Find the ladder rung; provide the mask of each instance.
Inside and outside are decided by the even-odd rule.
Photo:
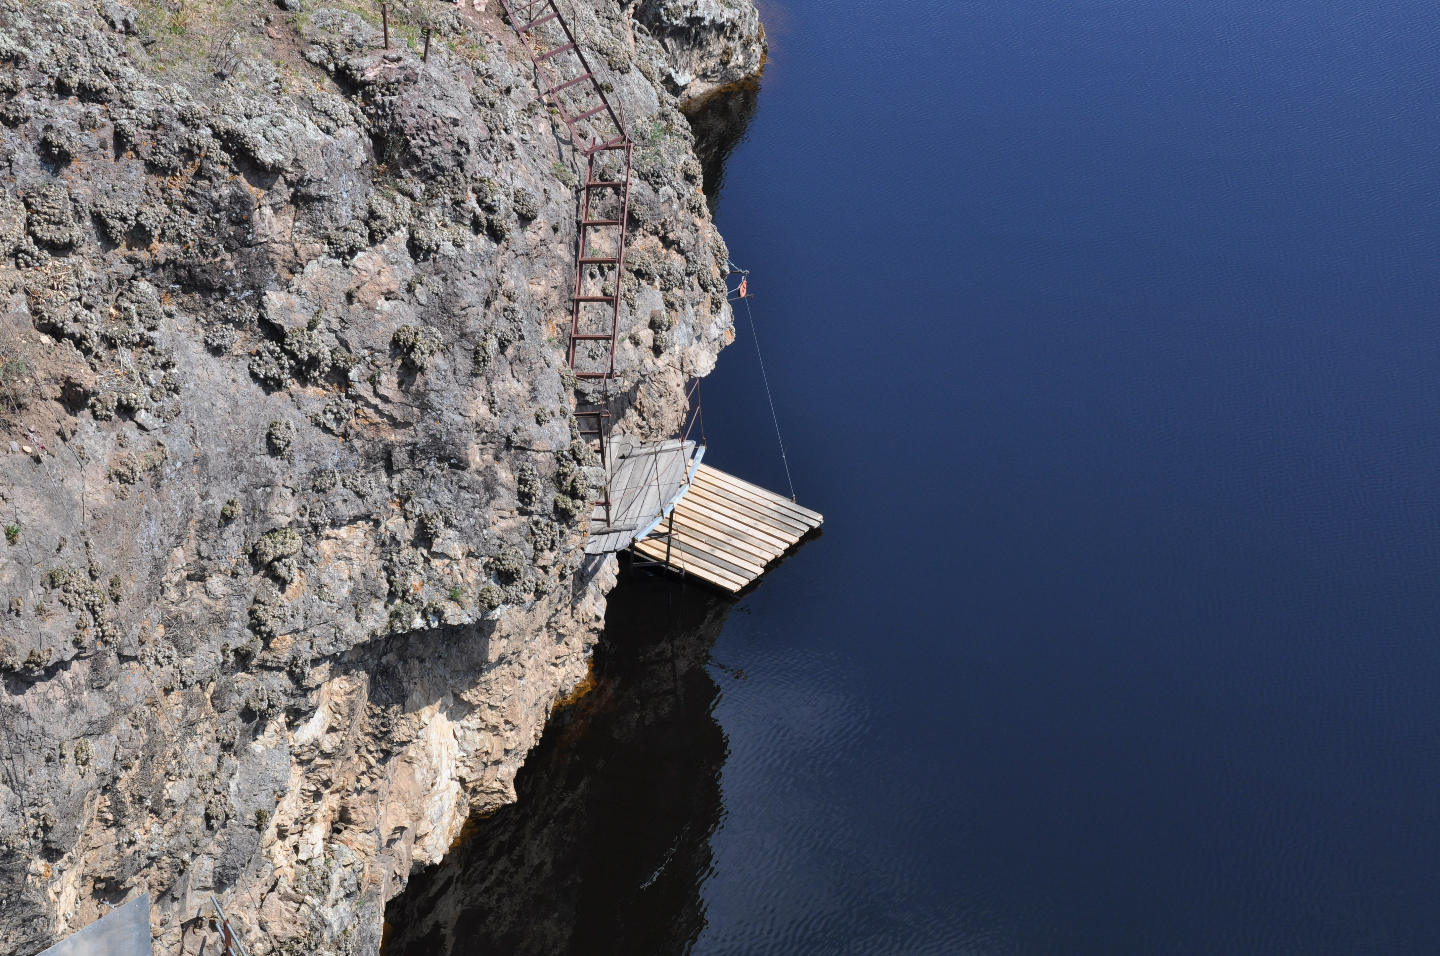
[[[594,189],[603,188],[619,188],[628,185],[626,181],[609,181],[600,180],[596,181],[589,181],[585,184],[586,188]]]
[[[610,333],[600,334],[589,334],[575,333],[571,335],[571,340],[602,341],[610,341],[613,337]]]
[[[523,34],[538,26],[555,19],[559,17],[559,13],[555,12],[544,16],[532,21],[517,29],[517,33]]]
[[[573,298],[575,302],[614,302],[615,296],[577,296]]]
[[[554,87],[547,89],[547,95],[553,96],[558,93],[568,88],[593,77],[593,73],[587,72],[576,78]]]
[[[572,122],[578,122],[587,119],[608,109],[608,104],[602,104],[601,106],[588,111],[573,118]]]
[[[585,227],[596,226],[617,226],[621,224],[619,220],[598,220],[582,220],[580,224]]]
[[[584,155],[588,156],[598,152],[625,148],[627,144],[626,135],[622,132],[622,134],[610,140],[583,151]]]
[[[619,264],[619,257],[581,257],[578,261],[583,264],[587,263],[602,264]]]
[[[573,374],[578,378],[608,378],[612,377],[611,372],[589,372],[575,371]]]
[[[576,43],[571,43],[550,51],[537,57],[535,62],[542,62],[576,47]]]

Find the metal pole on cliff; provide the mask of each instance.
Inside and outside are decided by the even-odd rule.
[[[425,34],[424,48],[422,58],[422,62],[428,62],[428,56],[430,47],[432,31],[431,28],[427,28]]]
[[[235,933],[217,898],[212,893],[211,901],[217,915],[222,941],[222,953],[226,956],[249,956],[243,943]]]
[[[382,2],[381,6],[384,49],[388,50],[390,46],[388,26],[388,4]]]

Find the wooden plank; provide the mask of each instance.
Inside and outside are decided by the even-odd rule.
[[[688,561],[706,566],[713,572],[734,580],[742,585],[757,576],[758,572],[731,563],[692,542],[681,540],[678,536],[671,539],[672,564],[676,555],[686,555]],[[653,547],[658,555],[663,558],[665,542],[663,538],[649,538],[644,543],[649,547]]]
[[[713,541],[717,549],[736,552],[764,565],[780,554],[773,547],[760,547],[720,527],[715,527],[711,523],[698,520],[693,516],[679,516],[673,526],[697,535],[701,535]]]
[[[611,479],[612,495],[618,504],[620,512],[630,518],[633,511],[638,517],[649,517],[670,488],[678,489],[684,483],[687,459],[682,448],[650,449],[643,448],[631,452],[618,463],[617,473]]]
[[[770,503],[791,513],[811,527],[817,527],[823,523],[823,515],[799,505],[786,498],[715,468],[702,464],[697,474],[697,481],[702,474],[708,479],[724,484],[737,491],[756,499]]]
[[[813,526],[806,520],[772,502],[762,500],[722,483],[708,481],[703,483],[696,482],[694,486],[716,497],[721,497],[738,505],[742,505],[750,510],[764,515],[776,525],[794,527],[801,534],[808,532]]]
[[[769,566],[824,520],[822,516],[771,492],[704,464],[698,464],[693,479],[675,504],[672,533],[634,542],[636,552],[662,562],[669,548],[669,564],[727,591],[738,592],[762,575]],[[626,475],[625,485],[636,479],[638,471]],[[645,448],[645,452],[664,451],[657,446]],[[682,488],[686,473],[679,475]]]
[[[731,592],[739,591],[748,583],[690,559],[682,552],[672,549],[668,565],[674,569],[683,571]],[[663,547],[655,548],[653,540],[635,544],[635,549],[643,555],[658,561],[665,561],[665,552]]]
[[[719,527],[729,526],[735,528],[780,552],[788,549],[801,535],[797,532],[791,532],[786,529],[777,529],[756,516],[733,507],[729,503],[715,500],[693,488],[697,492],[681,515],[700,514],[706,521]]]
[[[745,568],[721,556],[710,553],[690,542],[680,539],[672,540],[672,553],[677,549],[717,568],[738,579],[746,581],[752,580],[759,574],[750,572]]]
[[[686,487],[692,461],[698,458],[698,449],[694,442],[669,440],[645,445],[622,435],[610,443],[612,465],[609,484],[612,501],[609,527],[602,527],[606,512],[601,504],[592,509],[590,520],[591,534],[585,542],[585,553],[594,554],[622,550],[630,545],[636,536],[659,521],[667,508]]]
[[[749,582],[739,582],[717,575],[703,567],[698,566],[672,560],[671,566],[683,571],[699,580],[732,594],[738,593],[746,587]]]
[[[705,483],[695,482],[690,489],[701,492],[714,499],[723,500],[733,507],[761,517],[778,527],[793,528],[800,534],[809,530],[809,525],[792,515],[770,505],[736,493],[726,486],[713,483]]]
[[[723,502],[711,501],[701,495],[697,495],[689,510],[678,513],[677,521],[691,521],[695,524],[712,528],[720,533],[738,537],[752,549],[771,557],[778,557],[791,547],[799,538],[798,534],[787,533],[759,521],[756,517],[730,507]]]
[[[794,508],[787,507],[788,503],[756,496],[727,482],[708,480],[703,483],[695,482],[712,493],[743,502],[764,513],[777,515],[786,522],[803,527],[808,531],[818,526],[822,523],[798,512]]]
[[[701,493],[689,501],[682,501],[677,510],[677,520],[694,520],[709,524],[720,530],[737,535],[758,549],[782,552],[789,547],[794,536],[755,519],[741,510],[732,508],[723,502],[716,502]]]
[[[819,513],[798,504],[783,496],[715,468],[708,467],[704,469],[708,478],[728,485],[759,500],[770,501],[790,511],[803,520],[817,524],[823,523],[823,516]]]
[[[675,528],[683,528],[692,533],[701,534],[715,541],[717,547],[748,555],[764,565],[780,556],[783,552],[770,545],[760,546],[756,545],[753,540],[726,527],[717,527],[709,522],[700,520],[698,515],[688,514],[683,516],[677,515]]]
[[[672,548],[670,555],[670,566],[679,568],[732,592],[740,591],[754,579],[730,573],[701,560],[680,548]],[[650,539],[635,545],[643,554],[657,560],[665,560],[665,549],[663,543]]]
[[[694,484],[685,497],[696,495],[697,499],[724,508],[748,524],[767,526],[776,537],[788,536],[796,540],[809,532],[810,528],[776,512],[763,510],[761,506],[747,500],[726,495],[720,490]]]
[[[681,553],[692,556],[697,560],[732,577],[747,583],[763,574],[765,568],[735,563],[727,558],[717,558],[704,543],[685,538],[677,534],[671,543],[671,554]]]
[[[707,553],[712,554],[745,571],[753,577],[763,573],[769,561],[726,546],[724,542],[718,541],[692,527],[683,527],[677,524],[673,532],[674,540],[682,540]]]

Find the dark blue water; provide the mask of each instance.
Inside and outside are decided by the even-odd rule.
[[[714,655],[750,678],[726,683],[716,713],[731,746],[698,953],[1385,954],[1440,953],[1440,161],[1440,7],[1420,2],[792,0],[769,11],[776,44],[748,139],[732,156],[717,214],[735,260],[753,271],[755,315],[801,500],[827,514],[826,534],[767,581],[728,622]],[[739,340],[705,388],[710,462],[784,488],[742,309]]]
[[[710,620],[692,659],[715,639],[706,681],[675,665],[675,717],[611,706],[581,745],[551,735],[521,779],[522,804],[496,816],[504,833],[552,833],[504,843],[514,872],[570,874],[509,891],[531,900],[501,937],[475,908],[455,952],[778,954],[1009,954],[1075,956],[1440,953],[1440,143],[1440,7],[1415,1],[790,0],[766,7],[774,46],[749,136],[731,156],[717,214],[735,261],[750,269],[756,320],[801,502],[826,513],[826,530],[733,610],[699,609],[672,586],[663,599]],[[703,388],[710,462],[776,489],[786,487],[743,308],[738,341]],[[695,636],[683,629],[603,656],[666,661]],[[485,946],[541,927],[557,942]],[[588,838],[546,799],[586,814]]]

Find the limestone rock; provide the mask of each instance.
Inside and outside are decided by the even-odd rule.
[[[662,73],[666,86],[681,100],[681,108],[688,112],[709,94],[758,74],[763,67],[767,46],[763,25],[751,0],[641,0],[635,17],[663,47],[666,55]]]
[[[143,891],[151,893],[157,952],[198,953],[209,894],[221,895],[253,952],[377,953],[383,907],[417,868],[442,857],[470,812],[513,800],[513,778],[556,701],[583,678],[613,578],[613,561],[586,560],[581,547],[595,463],[575,433],[575,381],[564,365],[575,230],[573,176],[518,40],[487,5],[391,5],[396,37],[436,30],[428,63],[412,48],[381,49],[378,19],[312,2],[297,16],[269,0],[214,4],[0,1],[0,404],[0,503],[7,515],[0,592],[0,954],[33,954]],[[664,312],[665,346],[620,349],[616,427],[643,438],[664,436],[683,418],[687,377],[707,374],[733,330],[723,288],[724,246],[699,195],[693,141],[673,85],[649,79],[695,68],[676,36],[657,43],[615,3],[578,0],[581,38],[643,138],[644,168],[634,187],[632,233],[646,267],[624,277],[623,340]],[[728,5],[695,40],[759,22]]]

